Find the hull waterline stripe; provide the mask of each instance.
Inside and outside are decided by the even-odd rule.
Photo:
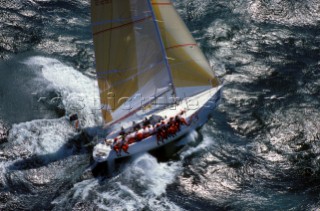
[[[182,47],[191,46],[197,46],[197,44],[180,44],[182,45],[177,45],[165,48],[167,49],[165,50],[170,50],[170,49]]]
[[[149,17],[145,17],[145,18],[134,21],[118,26],[110,28],[100,31],[93,33],[94,37],[96,35],[98,35],[102,33],[116,29],[117,29],[131,25],[137,23],[142,22],[148,19],[152,18],[152,16],[147,16]]]

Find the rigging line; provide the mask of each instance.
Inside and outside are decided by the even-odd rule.
[[[164,61],[168,71],[169,76],[171,83],[171,88],[173,92],[174,99],[174,103],[176,103],[176,98],[177,94],[176,93],[176,89],[173,80],[173,78],[171,70],[169,63],[167,59],[167,56],[164,44],[161,37],[161,34],[158,23],[157,24],[157,19],[156,19],[154,10],[152,6],[153,2],[152,4],[150,0],[147,0],[148,5],[151,12],[153,21],[154,23],[157,35],[160,45]]]

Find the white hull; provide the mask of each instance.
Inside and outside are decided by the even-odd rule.
[[[220,86],[203,92],[194,96],[187,98],[180,102],[179,104],[154,113],[155,115],[171,117],[176,115],[182,110],[186,111],[183,117],[185,118],[189,125],[181,125],[180,131],[176,133],[174,137],[170,137],[162,142],[158,143],[156,135],[150,136],[138,142],[133,143],[129,146],[128,153],[122,152],[121,151],[120,155],[116,153],[116,151],[111,149],[111,147],[105,144],[104,140],[101,140],[94,148],[93,152],[93,156],[94,160],[98,162],[102,162],[106,161],[110,162],[116,159],[131,156],[140,153],[149,151],[160,147],[164,145],[172,142],[178,139],[192,130],[200,127],[207,122],[213,109],[216,107],[220,98],[220,94],[221,86]]]

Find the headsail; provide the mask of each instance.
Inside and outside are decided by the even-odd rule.
[[[177,90],[178,97],[183,98],[187,96],[193,95],[196,93],[219,85],[218,79],[215,77],[207,60],[201,51],[184,23],[173,6],[171,0],[151,0],[153,9],[161,32],[161,35],[165,48],[173,78],[173,82]]]
[[[95,50],[97,74],[100,93],[103,117],[106,123],[116,121],[129,115],[157,97],[171,90],[169,84],[173,82],[168,73],[168,67],[160,37],[159,37],[149,2],[146,0],[91,0],[93,36]]]

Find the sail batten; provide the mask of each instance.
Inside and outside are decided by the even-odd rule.
[[[189,43],[187,44],[180,44],[172,46],[166,47],[166,51],[167,50],[175,48],[184,47],[197,46],[197,44],[193,43]]]
[[[97,22],[94,22],[90,24],[93,26],[98,26],[111,23],[122,23],[128,21],[134,20],[138,20],[146,17],[145,16],[145,15],[141,16],[135,16],[131,18],[124,18],[105,20]],[[145,13],[151,13],[150,11],[146,11]]]
[[[103,91],[107,91],[111,89],[121,85],[129,81],[135,79],[133,78],[137,77],[142,74],[145,73],[151,69],[155,68],[153,67],[154,68],[150,68],[143,70],[140,71],[135,74],[132,75],[128,78],[124,79],[120,81],[118,81],[115,83],[110,87],[106,90]],[[162,63],[163,62],[159,63],[156,65],[161,65]]]
[[[98,73],[97,74],[97,78],[104,78],[106,74],[107,75],[115,74],[119,73],[123,73],[127,71],[130,71],[135,69],[135,67],[132,67],[127,69],[121,70],[117,69],[113,70],[110,70],[102,71]],[[137,73],[136,75],[132,75],[131,77],[136,76],[145,72],[153,68],[158,65],[160,65],[164,62],[162,61],[160,61],[152,65],[152,67],[149,67],[145,69],[138,72]]]
[[[147,17],[146,17],[132,21],[118,26],[113,27],[99,31],[93,33],[94,36],[98,35],[102,33],[117,29],[124,27],[126,27],[130,25],[144,21],[152,17],[153,16],[149,16]]]

